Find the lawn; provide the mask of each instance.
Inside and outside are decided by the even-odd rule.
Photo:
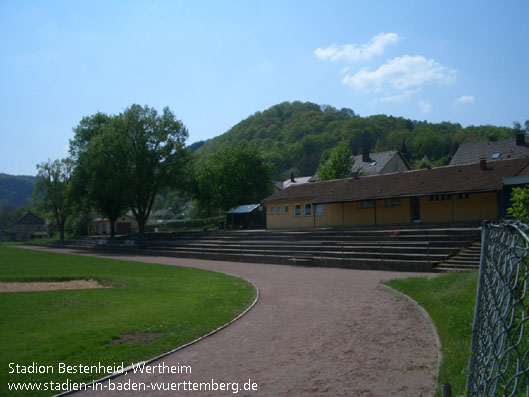
[[[238,278],[204,270],[32,251],[16,248],[0,247],[0,281],[95,279],[112,288],[97,289],[7,293],[0,293],[0,337],[2,341],[0,348],[0,395],[7,394],[7,382],[61,382],[65,381],[88,382],[106,375],[106,373],[58,374],[59,362],[74,366],[91,365],[120,366],[123,361],[125,366],[151,358],[189,342],[228,322],[246,309],[254,300],[256,292],[252,285]],[[10,374],[10,369],[17,364],[27,367],[34,363],[44,366],[52,366],[54,373],[32,374]],[[143,333],[160,337],[153,341],[139,344],[110,343],[129,333]],[[49,391],[40,395],[57,394]]]
[[[438,384],[450,383],[452,387],[452,394],[456,397],[464,394],[471,338],[478,277],[477,271],[460,273],[452,273],[433,278],[413,278],[388,281],[387,285],[400,291],[409,296],[420,304],[430,315],[438,331],[442,347],[442,360]],[[441,389],[436,393],[441,396]]]

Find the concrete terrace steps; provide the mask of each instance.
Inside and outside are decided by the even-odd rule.
[[[353,233],[345,231],[341,233],[311,234],[313,233],[301,234],[292,234],[288,233],[274,234],[265,233],[258,235],[239,235],[228,233],[224,235],[217,233],[208,233],[201,236],[197,235],[187,236],[178,235],[170,236],[161,236],[156,240],[180,240],[187,241],[196,239],[205,240],[239,241],[243,240],[252,241],[259,241],[265,239],[275,239],[279,238],[291,241],[310,240],[324,241],[329,240],[359,239],[370,240],[375,238],[380,239],[406,240],[421,239],[427,236],[430,238],[455,239],[461,236],[466,236],[479,237],[479,233],[457,233],[442,231],[435,233],[430,232],[428,233],[419,232],[397,233],[386,232],[370,233]]]
[[[216,251],[245,251],[256,250],[269,252],[274,251],[284,252],[285,251],[290,252],[293,250],[297,250],[319,252],[325,251],[356,252],[400,252],[428,254],[444,254],[442,255],[459,253],[459,247],[449,246],[436,246],[425,244],[406,245],[390,244],[382,244],[378,243],[370,244],[295,244],[231,244],[194,243],[182,245],[178,244],[173,245],[161,244],[144,245],[147,248],[161,250],[196,249],[200,249]]]
[[[479,269],[481,252],[481,241],[476,241],[461,250],[456,254],[450,257],[441,263],[437,268],[441,271],[452,271],[475,270]]]
[[[69,240],[58,245],[77,249],[148,254],[154,255],[199,258],[211,260],[247,261],[263,263],[393,270],[431,271],[437,268],[440,263],[446,264],[459,253],[463,267],[467,255],[473,255],[471,249],[467,252],[461,250],[481,238],[480,229],[476,227],[405,227],[401,229],[392,227],[373,229],[329,229],[268,231],[264,230],[252,231],[228,231],[177,233],[156,233],[143,236],[124,236],[111,240],[101,237],[88,237]],[[134,239],[134,246],[126,245],[127,239]]]
[[[311,247],[315,246],[344,247],[354,247],[370,249],[374,247],[391,247],[400,248],[409,247],[410,249],[427,246],[426,245],[423,237],[422,241],[390,240],[367,240],[349,241],[345,240],[339,241],[272,241],[268,240],[260,242],[258,241],[232,241],[226,242],[215,240],[193,240],[188,242],[179,240],[170,242],[168,241],[151,241],[145,242],[139,241],[135,242],[137,246],[148,246],[167,247],[167,248],[185,245],[186,246],[209,246],[214,247],[221,246],[225,247],[234,246],[239,247],[241,246],[246,247],[259,246],[276,247],[279,249],[290,249],[290,247]],[[455,253],[459,251],[461,247],[472,243],[474,240],[467,239],[451,240],[443,240],[433,239],[426,244],[432,249],[449,249]]]
[[[273,244],[229,244],[194,243],[183,245],[162,245],[154,244],[144,248],[149,250],[184,252],[204,252],[222,254],[254,253],[264,255],[283,255],[286,253],[300,253],[306,256],[309,255],[317,257],[332,256],[355,257],[362,256],[367,257],[384,256],[382,257],[396,256],[406,259],[413,259],[417,257],[427,257],[431,261],[440,261],[446,258],[448,255],[457,253],[460,249],[456,247],[432,247],[423,243],[414,245],[380,244],[363,245],[351,244],[332,245],[324,244],[281,244],[277,245]]]
[[[294,253],[287,255],[263,255],[259,253],[254,254],[246,252],[239,254],[233,254],[223,253],[221,258],[216,254],[199,251],[185,253],[185,252],[176,253],[175,251],[155,251],[148,250],[139,252],[146,254],[210,260],[220,260],[259,263],[274,264],[283,264],[307,266],[334,267],[379,270],[423,271],[430,271],[432,263],[426,260],[414,258],[414,261],[406,260],[400,260],[384,258],[368,258],[362,257],[358,258],[329,257],[325,256],[322,257],[308,255],[305,253]]]
[[[145,250],[154,254],[159,253],[170,253],[186,255],[193,255],[208,254],[220,256],[236,255],[237,256],[250,255],[259,256],[264,258],[269,257],[299,257],[316,259],[327,258],[355,259],[360,258],[366,259],[381,260],[417,261],[418,260],[427,261],[435,263],[439,262],[446,258],[446,255],[440,254],[427,254],[423,252],[414,253],[404,252],[395,252],[393,251],[387,252],[383,250],[370,252],[344,251],[321,250],[285,251],[281,251],[258,249],[247,249],[243,250],[231,249],[203,249],[199,248],[189,249],[185,248],[169,250],[157,250],[149,249]]]
[[[350,243],[351,241],[360,242],[414,242],[429,241],[430,243],[439,242],[445,243],[450,242],[454,242],[458,243],[462,242],[469,243],[475,241],[475,236],[469,236],[434,235],[429,236],[419,235],[410,235],[406,236],[398,236],[394,237],[390,236],[355,236],[331,237],[331,236],[319,238],[315,237],[310,239],[295,239],[297,240],[286,239],[281,236],[276,238],[280,241],[298,242],[309,241],[323,242],[340,244],[343,243]],[[251,243],[266,241],[272,241],[269,236],[265,236],[261,239],[250,240],[242,239],[227,239],[207,237],[202,239],[196,239],[182,240],[184,239],[173,240],[173,242],[188,243],[195,241],[217,243],[222,244],[231,242],[240,243],[246,242]],[[169,240],[161,240],[164,241],[171,241]]]
[[[395,227],[393,228],[361,229],[338,229],[294,230],[269,231],[265,230],[249,231],[216,231],[204,233],[205,232],[156,233],[157,240],[167,239],[172,240],[180,238],[182,239],[205,238],[216,238],[242,240],[262,239],[265,236],[269,238],[274,238],[278,237],[292,239],[320,239],[329,236],[345,236],[349,237],[358,236],[391,236],[418,235],[416,236],[447,234],[451,236],[460,234],[465,235],[471,234],[479,237],[480,234],[479,227],[419,228],[401,228]]]

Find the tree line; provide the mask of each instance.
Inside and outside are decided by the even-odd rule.
[[[273,178],[277,180],[287,180],[292,172],[296,176],[313,175],[318,168],[322,157],[329,158],[330,152],[340,141],[346,140],[353,155],[361,154],[363,149],[367,148],[372,152],[399,150],[413,168],[447,165],[461,143],[488,140],[490,136],[498,140],[513,137],[516,131],[529,131],[529,125],[526,121],[524,128],[520,123],[514,123],[513,127],[500,127],[488,125],[463,127],[459,124],[447,122],[433,123],[383,115],[361,117],[352,110],[347,108],[338,109],[331,106],[325,106],[304,102],[284,102],[261,112],[258,112],[237,124],[224,134],[206,141],[195,143],[193,148],[198,155],[209,156],[225,145],[232,146],[244,142],[255,145],[260,149],[264,159],[274,164]]]
[[[514,127],[474,126],[463,128],[458,124],[421,122],[385,115],[360,117],[351,110],[298,102],[285,102],[247,118],[219,137],[187,146],[188,130],[168,107],[159,112],[147,106],[132,105],[116,116],[99,112],[83,118],[73,130],[74,136],[70,143],[69,158],[39,163],[35,195],[40,201],[41,208],[52,216],[63,239],[66,225],[78,230],[84,230],[90,213],[109,218],[113,237],[115,220],[125,212],[131,213],[138,222],[139,232],[143,233],[153,208],[173,202],[180,206],[193,199],[194,217],[216,216],[240,204],[256,203],[273,192],[272,180],[285,180],[293,173],[297,176],[313,175],[318,169],[320,180],[349,176],[353,156],[368,147],[371,151],[399,150],[413,167],[445,165],[461,143],[486,139],[490,136],[499,139],[511,137],[518,131],[529,131],[529,122],[525,122],[525,129],[518,123]]]
[[[250,144],[224,148],[209,158],[200,160],[194,157],[185,144],[188,134],[186,127],[167,106],[160,114],[156,109],[135,104],[116,115],[108,115],[100,112],[83,118],[74,129],[74,138],[70,141],[69,158],[49,160],[38,165],[37,180],[35,184],[35,194],[40,200],[41,208],[52,217],[63,240],[67,223],[76,214],[94,212],[110,221],[110,235],[115,236],[115,221],[128,210],[137,221],[140,235],[144,232],[157,195],[167,189],[173,189],[194,197],[205,212],[212,213],[226,210],[246,200],[258,201],[271,192],[271,165],[263,160],[258,150]]]

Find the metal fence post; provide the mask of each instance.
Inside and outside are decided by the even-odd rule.
[[[474,357],[477,340],[477,329],[478,325],[479,309],[481,298],[484,279],[483,275],[485,267],[486,248],[488,239],[488,227],[485,221],[482,224],[482,244],[479,268],[478,283],[476,297],[476,301],[474,313],[470,351],[468,370],[468,374],[466,384],[466,393],[470,392],[471,381],[473,376],[472,371],[474,364]]]
[[[452,390],[450,382],[442,385],[442,396],[445,397],[452,397]]]

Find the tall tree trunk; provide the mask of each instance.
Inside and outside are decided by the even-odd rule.
[[[56,209],[56,217],[57,225],[59,229],[60,235],[60,240],[64,240],[65,238],[65,223],[66,221]]]
[[[113,239],[115,238],[116,231],[115,230],[115,225],[118,217],[114,218],[109,217],[110,227],[110,238]]]
[[[142,214],[138,214],[137,218],[139,233],[141,235],[143,235],[145,232],[146,217]]]

